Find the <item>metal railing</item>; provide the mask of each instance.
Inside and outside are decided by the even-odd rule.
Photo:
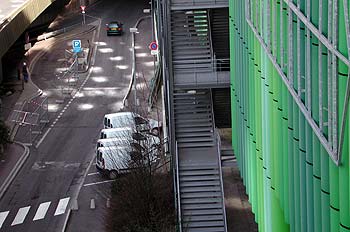
[[[229,5],[229,1],[227,0],[172,0],[171,3],[172,9],[183,9],[198,8],[202,8],[207,7],[205,8],[211,7],[209,8],[220,7],[228,7]]]
[[[175,200],[175,204],[177,209],[178,222],[178,226],[179,232],[182,232],[182,223],[181,206],[180,187],[179,172],[179,168],[178,149],[178,144],[176,140],[175,142],[175,148],[176,146],[175,154],[174,177],[175,181],[174,179]]]
[[[225,232],[227,232],[227,227],[226,212],[224,198],[225,198],[224,195],[223,178],[222,172],[221,157],[221,140],[220,135],[217,128],[215,128],[216,139],[217,141],[217,145],[218,163],[219,167],[220,183],[221,187],[222,199],[223,212]]]
[[[195,60],[197,61],[182,61],[186,66],[186,68],[177,67],[175,71],[175,84],[178,85],[210,85],[229,85],[230,81],[230,77],[229,73],[230,67],[230,63],[229,59],[213,59],[215,60],[210,60],[206,63],[203,61]],[[178,65],[181,62],[177,62]],[[175,66],[176,68],[176,61]]]

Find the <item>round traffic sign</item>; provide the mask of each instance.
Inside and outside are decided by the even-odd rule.
[[[149,48],[152,50],[157,50],[158,46],[158,44],[154,41],[150,43]]]

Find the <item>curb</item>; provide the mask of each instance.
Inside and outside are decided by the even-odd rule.
[[[0,199],[1,199],[14,179],[25,162],[29,156],[30,152],[29,148],[22,143],[18,142],[13,142],[23,147],[24,149],[24,151],[21,157],[17,162],[15,166],[11,171],[9,175],[5,180],[4,182],[0,187]]]

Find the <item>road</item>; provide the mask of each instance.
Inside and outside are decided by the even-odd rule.
[[[50,119],[57,122],[31,147],[30,157],[0,202],[0,231],[60,231],[67,215],[67,210],[83,184],[84,177],[94,156],[95,141],[102,126],[102,119],[104,114],[118,111],[122,106],[122,100],[127,91],[130,79],[131,67],[130,37],[129,28],[134,26],[138,18],[144,16],[142,9],[147,7],[148,1],[136,0],[132,2],[125,0],[104,0],[86,12],[91,15],[102,19],[102,27],[97,40],[97,50],[94,67],[82,78],[86,78],[82,83],[81,91],[63,104],[59,105],[55,112],[50,113]],[[125,33],[121,36],[107,37],[103,25],[113,20],[121,20],[124,24]],[[45,91],[45,88],[53,88],[51,79],[38,76],[34,82]],[[86,178],[96,178],[93,183],[103,179],[98,174],[90,175]],[[81,219],[83,224],[85,219]]]

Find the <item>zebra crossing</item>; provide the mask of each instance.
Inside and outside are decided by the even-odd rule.
[[[54,208],[56,204],[52,204],[51,200],[46,202],[40,203],[38,207],[37,208],[30,206],[26,206],[18,209],[17,213],[16,214],[13,219],[7,216],[11,215],[9,211],[0,212],[0,229],[6,224],[13,226],[19,225],[25,222],[25,221],[32,220],[33,222],[41,220],[43,220],[48,213],[50,206]],[[67,197],[59,200],[54,212],[53,216],[56,216],[61,215],[65,213],[69,204],[70,198],[71,197]],[[31,210],[35,210],[35,213],[33,218],[29,219],[27,216]]]

